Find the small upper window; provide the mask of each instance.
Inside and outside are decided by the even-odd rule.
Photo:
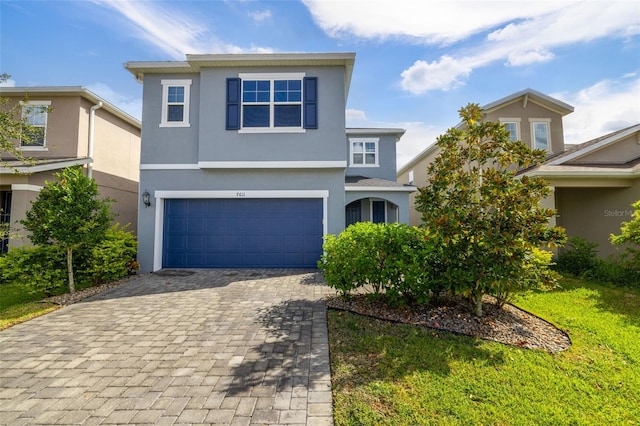
[[[408,176],[409,184],[412,185],[414,184],[414,171],[412,170],[410,170]]]
[[[362,167],[375,167],[379,165],[378,152],[378,139],[350,139],[351,151],[351,166]]]
[[[47,120],[51,102],[49,101],[31,101],[25,103],[22,108],[22,118],[28,127],[24,127],[21,139],[21,148],[25,150],[32,149],[42,149],[46,147]]]
[[[509,134],[510,140],[512,141],[516,141],[520,140],[520,133],[519,129],[520,125],[520,118],[501,118],[499,119]]]
[[[550,141],[549,122],[548,120],[535,120],[531,119],[531,124],[532,144],[533,148],[548,151],[550,151],[551,147]]]
[[[162,115],[160,125],[162,127],[189,127],[189,104],[191,80],[162,80],[161,83],[163,87],[162,104]]]

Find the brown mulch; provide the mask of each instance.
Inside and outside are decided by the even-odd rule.
[[[485,296],[483,307],[484,314],[480,317],[475,317],[462,300],[445,299],[436,304],[418,304],[402,307],[392,307],[379,300],[373,300],[363,293],[347,297],[333,296],[326,299],[327,308],[343,310],[379,319],[422,326],[455,333],[529,349],[539,349],[552,353],[564,351],[571,346],[571,340],[567,334],[550,323],[513,305],[506,304],[501,308],[494,303],[495,299]]]
[[[78,290],[72,294],[68,293],[50,297],[42,300],[45,303],[51,303],[63,306],[65,306],[77,303],[87,298],[97,295],[131,280],[135,276],[130,276],[117,281],[102,284],[80,290]]]

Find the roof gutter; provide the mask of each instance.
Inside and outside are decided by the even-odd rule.
[[[100,100],[98,103],[90,108],[89,125],[88,155],[88,158],[92,160],[87,166],[87,177],[92,180],[93,162],[94,149],[95,117],[95,111],[102,108],[103,104]]]

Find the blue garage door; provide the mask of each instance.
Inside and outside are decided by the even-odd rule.
[[[165,201],[163,247],[163,268],[262,267],[315,267],[322,251],[322,218],[323,208],[321,199],[169,199]]]

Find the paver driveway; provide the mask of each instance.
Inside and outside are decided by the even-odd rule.
[[[0,424],[298,424],[321,425],[332,424],[330,376],[325,305],[319,299],[330,292],[318,271],[284,270],[219,270],[162,271],[141,276],[106,293],[0,332]]]

